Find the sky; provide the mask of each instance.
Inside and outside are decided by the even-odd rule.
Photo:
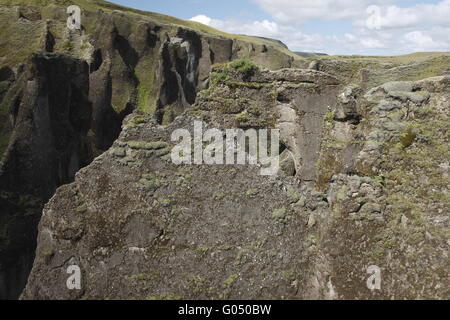
[[[184,19],[197,21],[226,32],[267,37],[281,40],[293,51],[321,52],[331,54],[396,55],[415,52],[430,51],[450,51],[450,0],[219,0],[109,0],[115,3],[134,8],[161,13]]]

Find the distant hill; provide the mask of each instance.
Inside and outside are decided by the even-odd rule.
[[[277,39],[270,38],[264,37],[253,36],[253,38],[258,38],[263,40],[272,42],[286,49],[288,49],[288,46],[281,41]],[[245,36],[247,35],[243,35],[241,36]]]
[[[318,56],[328,56],[328,54],[323,53],[307,52],[293,52],[296,54],[302,57],[307,58]]]

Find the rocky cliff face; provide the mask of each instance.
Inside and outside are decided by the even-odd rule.
[[[33,244],[37,233],[36,226],[39,220],[43,204],[52,196],[58,186],[72,181],[76,172],[91,161],[92,155],[86,136],[90,126],[91,112],[91,104],[88,100],[89,77],[88,66],[85,62],[56,54],[34,54],[19,75],[22,86],[21,93],[15,98],[10,115],[13,129],[8,147],[4,155],[0,172],[1,231],[2,241],[0,248],[0,288],[1,296],[6,297],[19,294],[26,279],[26,275],[34,256]]]
[[[199,94],[195,105],[168,126],[160,126],[154,119],[134,114],[126,118],[122,133],[111,149],[78,173],[74,183],[60,188],[45,208],[41,222],[36,259],[23,299],[178,299],[367,299],[444,298],[449,295],[448,260],[449,239],[448,230],[448,138],[449,77],[438,77],[415,82],[392,82],[366,91],[354,85],[349,86],[328,74],[310,70],[259,71],[255,69],[241,69],[239,62],[215,67],[211,86]],[[175,165],[170,161],[171,133],[180,128],[191,130],[195,118],[214,128],[280,128],[283,152],[289,151],[279,177],[262,177],[257,166]],[[72,291],[66,289],[67,266],[77,264],[82,270],[82,290]],[[382,289],[372,291],[367,288],[368,268],[374,264],[381,269]]]
[[[450,98],[449,55],[415,55],[395,58],[329,57],[302,59],[274,40],[227,35],[201,25],[156,14],[127,9],[101,1],[53,1],[5,0],[0,7],[0,30],[5,30],[0,47],[0,150],[3,154],[0,181],[0,298],[17,298],[27,282],[22,299],[132,299],[211,299],[337,299],[448,298],[450,291],[448,268],[450,242],[448,209],[449,115]],[[201,120],[209,128],[280,129],[281,168],[278,177],[262,177],[258,165],[174,165],[170,158],[173,130],[183,128],[192,131],[193,121]],[[69,31],[66,27],[66,8],[71,3],[82,7],[82,31]],[[82,273],[82,290],[67,290],[67,266],[78,265]],[[381,270],[381,290],[367,289],[368,268],[375,265]],[[21,48],[15,55],[10,48]]]
[[[168,124],[194,103],[197,92],[207,87],[211,65],[242,57],[251,57],[265,62],[268,67],[278,68],[291,66],[296,57],[276,42],[247,37],[233,38],[212,29],[198,30],[199,25],[159,15],[140,12],[99,1],[1,1],[0,6],[0,26],[1,32],[0,59],[0,151],[2,158],[0,185],[2,192],[0,247],[0,298],[16,298],[24,286],[34,255],[37,226],[42,208],[58,187],[73,180],[75,172],[90,163],[92,159],[108,149],[119,136],[123,119],[133,111],[154,116],[158,123]],[[82,30],[68,30],[66,9],[69,4],[78,4],[82,9]]]

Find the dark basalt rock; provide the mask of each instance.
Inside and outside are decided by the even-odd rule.
[[[2,235],[6,235],[6,239],[2,237],[0,247],[0,297],[5,298],[17,297],[23,288],[34,257],[36,230],[43,204],[51,197],[58,186],[72,181],[76,172],[91,161],[92,157],[86,136],[90,126],[91,112],[91,105],[88,100],[89,76],[88,66],[85,62],[59,54],[40,53],[32,56],[28,62],[24,73],[26,81],[14,119],[14,128],[7,151],[4,156],[0,174],[1,211],[0,215]]]
[[[449,55],[436,56],[408,65],[393,57],[314,57],[314,62],[289,52],[282,43],[269,39],[235,36],[228,38],[211,29],[194,30],[189,22],[129,9],[98,1],[82,3],[82,30],[66,31],[66,0],[50,1],[29,0],[30,6],[0,6],[0,34],[7,44],[0,54],[0,152],[4,155],[0,167],[0,298],[17,298],[26,284],[22,299],[104,299],[108,298],[189,299],[339,299],[448,298],[448,210],[448,126],[449,76],[414,81],[421,78],[448,74]],[[180,128],[191,129],[193,119],[202,120],[210,127],[254,129],[273,128],[281,129],[281,172],[277,178],[260,176],[257,166],[176,166],[170,161],[171,133]],[[67,265],[78,264],[83,271],[82,290],[66,290]],[[367,287],[367,266],[377,264],[383,271],[383,291],[370,291]],[[67,54],[34,53],[42,50]]]
[[[0,172],[0,288],[0,297],[17,298],[24,285],[33,260],[37,226],[43,207],[58,186],[72,181],[75,173],[97,156],[109,149],[120,134],[123,118],[135,111],[151,114],[162,123],[169,123],[194,103],[198,91],[207,88],[212,64],[227,62],[236,57],[237,50],[247,44],[218,36],[201,33],[178,24],[161,23],[146,16],[120,12],[114,5],[98,2],[99,10],[82,9],[82,30],[66,31],[66,3],[61,1],[32,4],[18,7],[0,6],[0,22],[4,30],[9,29],[6,39],[21,48],[19,57],[11,50],[2,53],[0,76],[0,151],[3,157]],[[26,64],[21,64],[29,55],[39,51],[64,52],[70,55],[34,54]],[[269,47],[268,52],[277,50]]]

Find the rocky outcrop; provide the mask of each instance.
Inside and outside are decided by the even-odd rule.
[[[450,54],[446,53],[415,53],[407,55],[394,57],[375,57],[357,56],[347,57],[343,56],[335,57],[314,57],[306,59],[299,63],[298,67],[312,69],[332,74],[336,76],[340,79],[350,84],[355,84],[367,90],[385,83],[396,81],[415,81],[430,77],[446,75],[450,73]]]
[[[274,72],[268,71],[256,72],[246,79],[245,73],[234,72],[232,63],[232,70],[220,69],[212,74],[212,78],[218,78],[219,82],[200,94],[197,102],[196,109],[193,113],[212,122],[218,128],[230,128],[234,126],[245,128],[280,128],[280,135],[282,145],[292,154],[295,165],[296,176],[303,181],[314,181],[317,174],[315,168],[321,143],[321,137],[325,114],[338,105],[337,96],[340,87],[340,83],[335,77],[321,72],[297,69],[284,69]]]
[[[112,149],[97,159],[92,165],[78,173],[74,184],[60,188],[45,210],[40,228],[51,231],[40,236],[37,259],[23,299],[70,299],[87,297],[95,299],[112,298],[171,299],[179,297],[189,298],[278,297],[295,297],[301,283],[295,281],[297,266],[300,270],[308,258],[304,254],[308,243],[296,240],[305,228],[306,220],[297,220],[295,212],[302,211],[295,194],[301,192],[293,180],[286,184],[260,176],[258,167],[239,166],[235,167],[174,166],[166,156],[170,151],[172,131],[177,128],[191,128],[194,118],[187,116],[180,117],[167,127],[159,127],[150,119],[132,115],[127,118],[124,130]],[[83,271],[83,291],[71,291],[66,288],[66,268],[73,263],[79,265]],[[48,271],[45,285],[38,275]],[[62,221],[56,228],[50,227],[51,221]],[[100,179],[91,179],[93,174],[99,175]],[[67,250],[58,250],[67,244]],[[284,270],[278,273],[271,270]]]
[[[72,182],[75,172],[108,149],[119,136],[123,119],[132,112],[151,114],[160,123],[168,124],[193,104],[198,91],[207,88],[212,64],[230,61],[239,56],[258,57],[262,52],[242,52],[240,48],[249,46],[249,41],[261,41],[248,37],[231,39],[213,29],[206,33],[194,30],[188,22],[172,18],[144,13],[98,1],[88,4],[75,1],[82,9],[82,30],[69,30],[66,26],[66,1],[43,2],[30,0],[22,2],[19,6],[0,5],[0,30],[3,45],[0,49],[0,150],[2,156],[2,169],[0,178],[1,204],[0,254],[2,258],[0,280],[0,297],[16,298],[24,285],[33,259],[37,225],[42,207],[60,185]],[[291,59],[278,60],[278,56],[291,55],[286,48],[280,47],[283,52],[278,52],[278,44],[274,43],[263,52],[274,57],[268,64],[276,67],[291,66]],[[35,54],[42,51],[64,53],[64,55]],[[22,64],[32,55],[27,65]]]
[[[72,181],[76,172],[82,167],[90,163],[92,157],[86,136],[89,129],[91,116],[91,105],[88,99],[88,67],[86,63],[66,56],[54,54],[35,54],[27,63],[22,75],[25,81],[18,102],[13,104],[12,123],[14,128],[8,148],[5,153],[0,171],[1,232],[2,242],[0,249],[0,294],[2,298],[18,295],[23,288],[34,257],[34,251],[36,243],[36,227],[44,203],[51,197],[58,186]]]
[[[134,114],[127,117],[121,135],[111,149],[78,173],[74,183],[60,188],[46,207],[41,221],[36,260],[22,299],[179,299],[373,299],[444,298],[448,296],[448,274],[446,270],[449,249],[448,220],[445,216],[448,187],[441,175],[448,176],[448,138],[443,129],[448,123],[449,77],[432,78],[416,82],[394,82],[366,91],[356,86],[346,86],[329,74],[308,70],[261,71],[245,62],[237,62],[215,67],[211,76],[211,86],[199,94],[195,105],[167,126],[161,126],[151,117]],[[171,135],[175,129],[185,128],[190,131],[196,118],[215,128],[281,128],[283,157],[293,160],[296,169],[289,168],[277,177],[263,177],[256,165],[174,165],[170,159]],[[69,265],[78,265],[82,272],[82,290],[68,290],[66,286]],[[371,266],[379,267],[382,279],[381,290],[370,290],[367,283]]]
[[[338,298],[429,299],[444,299],[449,293],[449,274],[445,271],[450,246],[446,213],[448,205],[448,166],[449,150],[445,127],[448,126],[449,77],[445,76],[409,82],[391,82],[368,91],[357,99],[357,111],[362,120],[356,125],[351,119],[345,122],[329,117],[318,167],[322,173],[318,187],[326,191],[332,214],[318,223],[321,234],[319,244],[330,263],[330,278]],[[357,270],[365,270],[369,264],[380,268],[382,278],[381,291],[374,290],[371,295],[366,295],[359,285],[365,276]]]
[[[13,52],[5,51],[4,61],[0,66],[10,66],[22,62],[35,51],[64,52],[90,63],[90,98],[93,103],[92,133],[98,153],[107,150],[120,133],[120,126],[125,116],[136,110],[155,115],[159,122],[170,123],[178,115],[195,102],[196,93],[208,86],[209,73],[213,64],[227,62],[233,59],[248,57],[270,68],[292,67],[296,60],[295,55],[274,41],[241,36],[235,40],[213,29],[201,32],[191,28],[189,23],[173,18],[148,14],[98,1],[86,8],[84,1],[77,4],[82,8],[82,30],[67,30],[66,25],[66,7],[64,2],[55,2],[53,6],[30,0],[27,6],[0,6],[0,24],[5,31],[5,41],[23,49],[19,55],[13,56]],[[28,33],[23,38],[13,36]],[[171,18],[174,23],[167,23]],[[260,50],[261,45],[267,49]]]
[[[66,1],[21,1],[21,6],[0,6],[0,33],[6,46],[0,47],[0,150],[3,154],[0,175],[0,297],[16,299],[27,281],[22,299],[140,298],[157,299],[189,298],[194,299],[339,299],[448,298],[448,240],[448,132],[449,77],[426,78],[449,73],[447,54],[413,57],[315,57],[303,60],[275,40],[229,35],[204,26],[160,15],[132,10],[100,1],[71,1],[82,6],[82,31],[66,29]],[[261,177],[259,165],[235,166],[174,165],[170,160],[172,131],[182,128],[192,131],[193,120],[202,120],[209,128],[281,129],[281,167],[278,177]],[[77,264],[82,270],[82,290],[67,290],[68,266]],[[368,267],[378,266],[382,277],[382,290],[371,290],[367,288]],[[36,252],[37,224],[40,220]],[[35,254],[31,276],[27,278]]]

